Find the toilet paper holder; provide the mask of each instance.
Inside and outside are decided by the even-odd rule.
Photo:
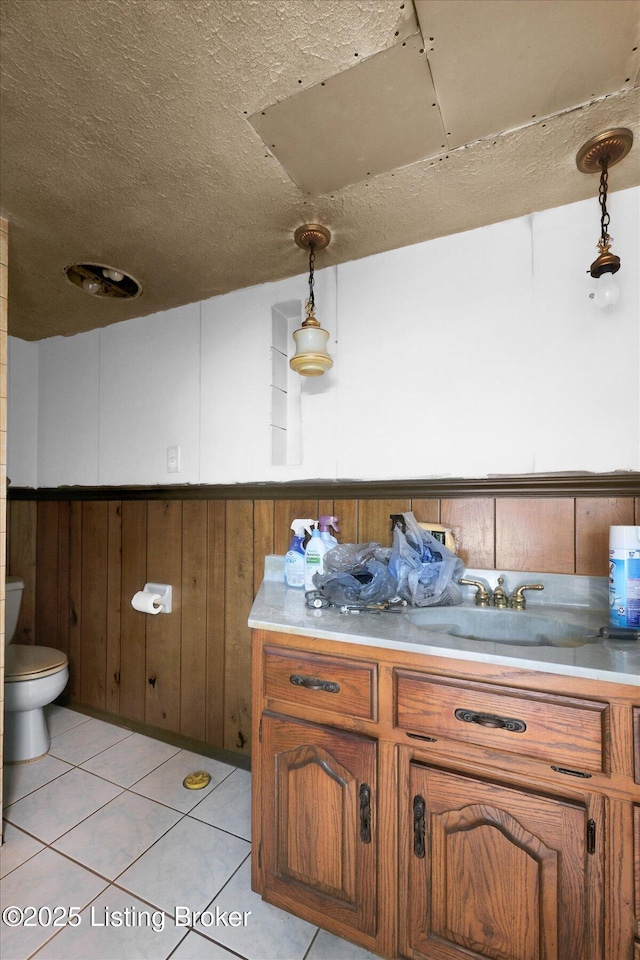
[[[144,585],[142,593],[150,596],[155,595],[157,598],[154,604],[160,608],[157,612],[162,613],[172,613],[172,585],[149,582]],[[155,610],[146,612],[156,612]]]

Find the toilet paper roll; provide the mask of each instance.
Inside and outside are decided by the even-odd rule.
[[[139,611],[155,615],[160,613],[163,607],[161,595],[145,591],[137,591],[131,601],[133,608]]]

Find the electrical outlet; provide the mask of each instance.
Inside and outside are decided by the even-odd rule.
[[[180,472],[180,446],[169,446],[167,449],[167,472],[172,473],[176,473]]]

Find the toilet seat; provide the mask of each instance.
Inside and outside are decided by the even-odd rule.
[[[68,664],[68,658],[62,651],[48,647],[18,644],[9,644],[5,650],[5,682],[16,682],[36,679],[54,674],[64,669]]]

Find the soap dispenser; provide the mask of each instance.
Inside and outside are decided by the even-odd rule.
[[[313,578],[316,573],[320,574],[324,573],[324,555],[332,548],[332,544],[328,543],[322,539],[317,523],[313,528],[311,539],[308,541],[305,553],[305,590],[309,591],[315,589]]]

